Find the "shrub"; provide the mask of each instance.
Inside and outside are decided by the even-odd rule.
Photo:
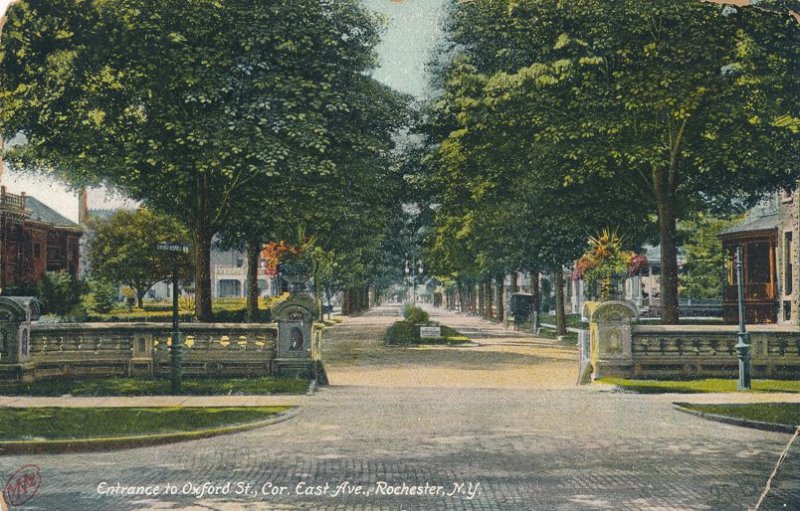
[[[83,301],[84,309],[90,314],[104,314],[112,311],[118,298],[119,292],[118,286],[103,280],[91,280],[88,284],[89,293],[84,296]]]
[[[389,327],[386,333],[386,336],[388,343],[393,345],[400,344],[420,343],[419,329],[416,325],[408,321],[398,321]]]
[[[46,272],[39,285],[38,294],[38,298],[42,303],[46,312],[63,316],[75,311],[80,304],[82,295],[85,290],[85,285],[81,280],[77,279],[67,272],[61,271],[57,272]]]
[[[387,329],[386,334],[386,339],[389,345],[410,345],[433,344],[460,344],[470,342],[469,338],[465,337],[459,332],[445,325],[438,325],[441,329],[441,337],[435,338],[428,338],[422,339],[420,336],[420,327],[416,324],[406,320],[396,322]]]
[[[403,313],[405,320],[412,324],[425,323],[429,322],[429,314],[425,311],[418,307],[414,306],[408,303],[404,308]]]
[[[0,295],[5,296],[24,297],[37,296],[38,290],[36,284],[28,283],[9,287],[3,288],[2,293]]]

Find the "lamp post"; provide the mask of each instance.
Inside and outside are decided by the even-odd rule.
[[[181,393],[182,385],[182,340],[179,328],[179,308],[178,297],[179,291],[178,287],[179,261],[177,254],[184,254],[188,253],[188,247],[182,244],[170,243],[158,243],[157,249],[161,251],[168,252],[174,255],[173,259],[172,292],[172,341],[170,349],[171,359],[171,390],[172,394],[177,394]]]
[[[743,246],[739,245],[736,251],[736,270],[737,276],[738,298],[739,323],[738,340],[736,347],[739,363],[739,377],[737,383],[737,390],[749,390],[751,387],[751,359],[749,339],[749,335],[746,331],[745,316],[743,278]]]

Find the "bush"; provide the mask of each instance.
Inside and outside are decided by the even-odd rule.
[[[125,311],[115,311],[105,314],[93,314],[88,317],[88,321],[99,322],[159,322],[168,323],[172,321],[172,314],[171,309],[166,311],[160,310],[135,309],[131,312]],[[246,310],[220,310],[214,309],[214,321],[221,323],[242,323],[246,321]],[[179,311],[179,319],[181,323],[191,322],[195,322],[194,312],[189,312]],[[257,322],[262,323],[267,323],[271,321],[271,312],[268,310],[260,310]]]
[[[93,280],[88,283],[89,293],[83,297],[83,308],[90,314],[105,314],[112,311],[118,298],[119,292],[118,286],[103,280]]]
[[[30,283],[7,287],[3,289],[0,295],[4,296],[23,297],[29,297],[38,295],[38,288],[35,284]]]
[[[66,315],[74,312],[81,302],[81,297],[85,290],[85,285],[83,281],[77,279],[67,272],[61,271],[57,272],[46,272],[39,285],[38,294],[38,298],[42,302],[45,312],[60,315]]]
[[[431,344],[458,344],[471,342],[470,340],[459,332],[445,325],[440,325],[442,337],[436,338],[427,338],[423,340],[420,336],[420,329],[418,325],[406,320],[396,322],[387,329],[386,334],[386,339],[389,345],[408,345]]]
[[[408,303],[404,308],[403,313],[405,320],[412,324],[425,323],[429,322],[429,314],[425,311],[418,307],[414,306]]]

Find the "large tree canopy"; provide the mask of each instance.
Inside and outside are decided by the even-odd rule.
[[[196,255],[198,317],[210,318],[209,249],[213,235],[225,226],[241,204],[289,186],[281,176],[293,175],[308,182],[344,171],[337,166],[345,159],[332,150],[347,151],[349,141],[342,131],[354,126],[340,123],[341,116],[364,110],[364,102],[354,93],[375,61],[373,49],[378,40],[379,21],[355,0],[328,1],[304,0],[261,2],[254,0],[147,1],[30,0],[14,5],[7,25],[0,68],[3,135],[7,138],[21,132],[28,142],[11,151],[11,161],[61,172],[71,183],[102,182],[119,188],[132,197],[181,219],[192,231]]]
[[[509,0],[460,3],[454,6],[449,35],[455,57],[443,71],[444,92],[435,107],[439,120],[435,159],[455,178],[443,194],[445,201],[459,189],[466,208],[479,197],[512,197],[524,182],[531,191],[527,221],[546,243],[538,253],[549,254],[553,262],[566,263],[576,246],[562,235],[581,231],[579,227],[603,222],[620,227],[633,239],[647,212],[657,221],[662,250],[664,322],[677,321],[676,220],[697,211],[739,209],[769,190],[792,184],[800,175],[797,114],[800,110],[800,29],[792,18],[759,9],[733,9],[691,0],[606,2],[601,0]]]

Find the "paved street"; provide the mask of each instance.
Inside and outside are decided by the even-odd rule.
[[[438,319],[473,335],[479,347],[391,348],[382,345],[383,330],[397,318],[397,309],[386,307],[349,320],[328,332],[324,352],[332,386],[299,401],[303,410],[297,418],[268,428],[199,441],[109,453],[11,457],[0,458],[0,467],[8,478],[20,465],[38,464],[43,481],[38,494],[20,509],[71,510],[282,510],[287,509],[364,510],[576,510],[613,509],[662,510],[744,510],[754,505],[788,436],[710,422],[672,410],[670,396],[646,396],[575,387],[576,366],[574,349],[561,343],[515,333],[474,318],[438,313]],[[799,509],[800,485],[798,478],[800,448],[792,450],[770,496],[761,509]],[[99,495],[98,484],[155,488],[163,494],[155,496]],[[207,482],[220,485],[231,481],[230,490],[201,498],[189,494]],[[163,495],[165,484],[174,485],[178,495]],[[296,495],[305,488],[325,495]],[[233,495],[238,489],[247,489],[247,495]]]

